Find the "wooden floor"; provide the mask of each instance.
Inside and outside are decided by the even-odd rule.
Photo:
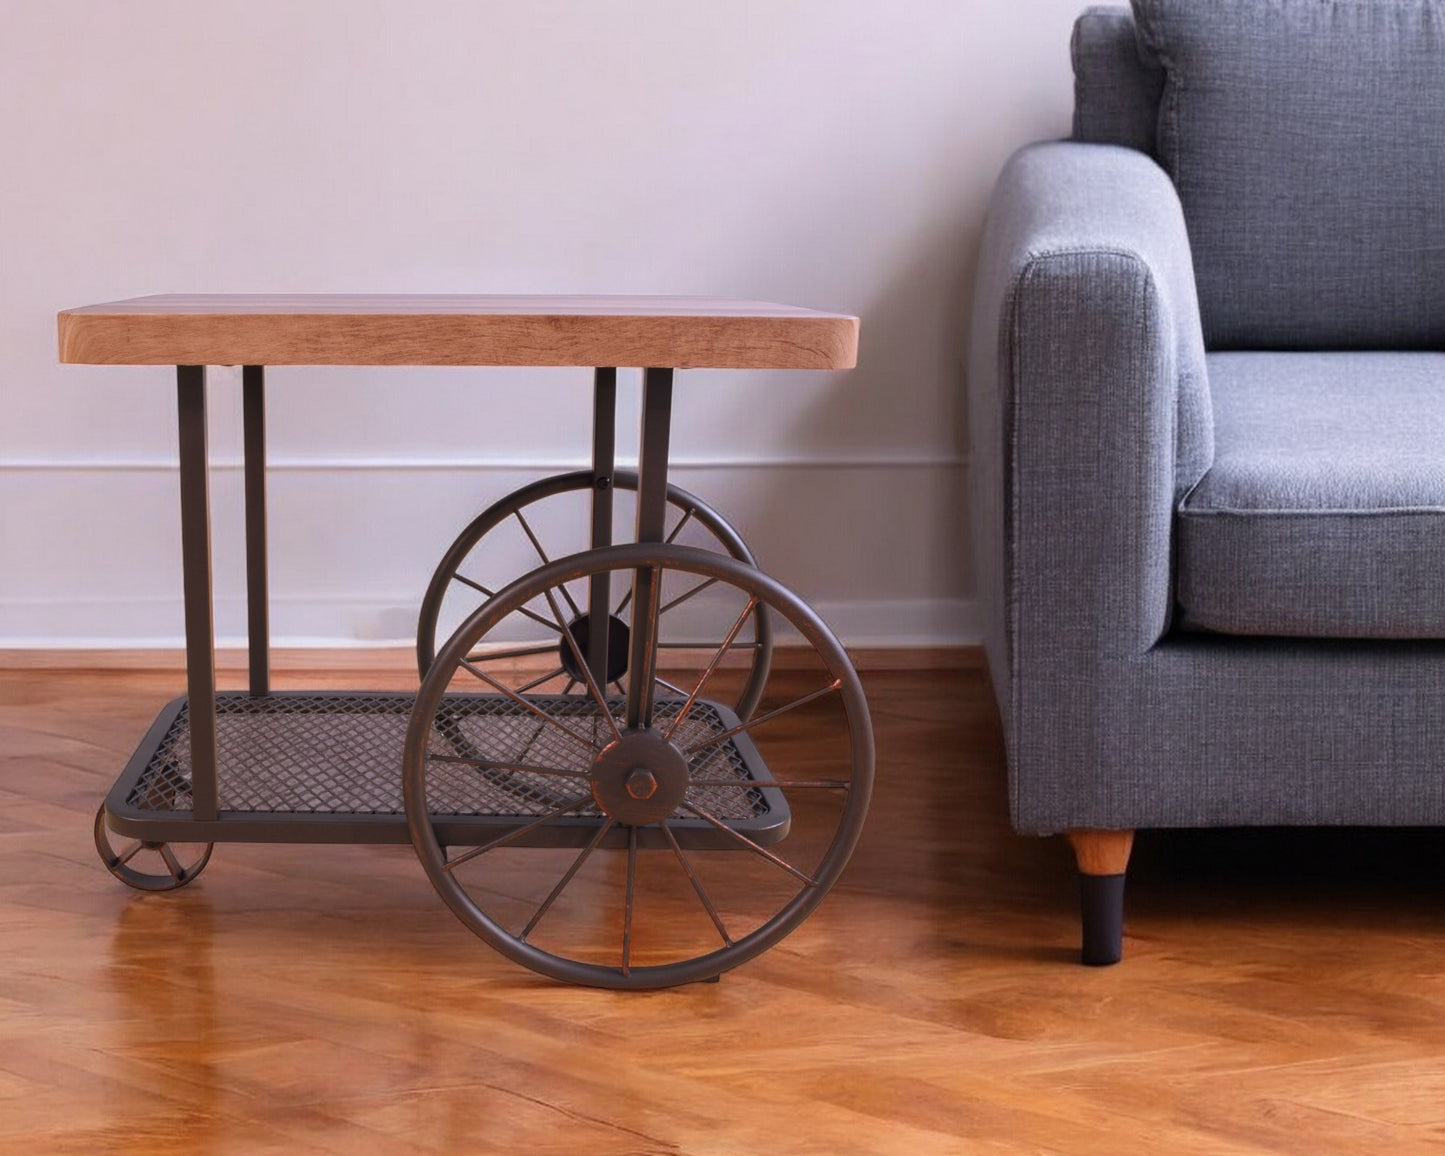
[[[1127,961],[1112,970],[1077,967],[1072,868],[1061,844],[1013,837],[1007,828],[998,728],[979,669],[868,673],[880,757],[876,803],[854,864],[817,914],[782,946],[714,984],[640,995],[570,989],[536,979],[475,941],[440,904],[407,848],[220,846],[200,881],[174,895],[132,894],[102,870],[90,842],[94,808],[159,706],[182,687],[177,671],[50,669],[0,669],[0,1151],[20,1153],[931,1153],[1396,1153],[1445,1149],[1445,857],[1432,834],[1142,836],[1132,876]],[[281,684],[407,687],[405,672],[295,670]]]

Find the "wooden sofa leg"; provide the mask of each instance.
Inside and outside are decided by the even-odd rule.
[[[1073,848],[1080,877],[1081,892],[1082,940],[1081,961],[1087,966],[1102,966],[1117,963],[1122,955],[1124,885],[1134,834],[1132,830],[1085,829],[1066,831],[1066,836]]]

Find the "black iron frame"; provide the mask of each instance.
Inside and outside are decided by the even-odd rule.
[[[673,377],[672,369],[648,368],[644,373],[639,455],[635,540],[639,544],[661,544],[665,536],[667,474]],[[655,700],[656,648],[661,582],[657,570],[639,567],[634,576],[633,621],[625,724],[630,730],[650,725]]]
[[[595,548],[612,544],[614,493],[616,402],[616,368],[608,367],[595,369],[592,474],[591,546]],[[601,688],[606,686],[611,603],[609,574],[596,575],[590,582],[588,597],[588,654],[593,679]]]
[[[190,704],[193,810],[196,821],[213,822],[217,816],[217,737],[216,732],[213,591],[211,557],[205,366],[178,366],[177,371],[179,435],[179,462],[184,604],[187,663],[187,696]]]
[[[163,709],[106,797],[106,824],[116,833],[153,841],[192,842],[214,841],[403,843],[409,841],[404,814],[220,812],[218,805],[217,692],[216,688],[206,378],[205,366],[177,366],[177,381],[183,583],[186,629],[187,693]],[[270,689],[264,366],[242,366],[249,696],[280,699]],[[673,369],[644,368],[638,468],[635,541],[640,544],[662,544],[665,539]],[[624,719],[630,729],[650,724],[655,704],[655,653],[660,577],[655,569],[641,566],[634,573],[630,671]],[[594,372],[591,545],[595,548],[612,544],[616,437],[616,367],[598,367]],[[188,706],[192,808],[188,811],[150,811],[131,805],[128,797],[184,705]],[[608,651],[610,592],[608,574],[592,578],[588,591],[589,653],[595,679]],[[781,792],[764,788],[771,811],[755,821],[729,823],[764,843],[784,837],[791,820]],[[754,780],[771,777],[746,734],[733,738]],[[465,833],[516,823],[516,818],[487,816],[454,832],[463,843]],[[564,823],[547,842],[573,846],[577,835]],[[705,845],[713,840],[701,829],[691,833]],[[680,820],[672,824],[681,833],[695,824]]]
[[[267,550],[265,396],[264,367],[246,365],[243,369],[243,433],[249,678],[249,693],[260,697],[269,693],[269,606]]]

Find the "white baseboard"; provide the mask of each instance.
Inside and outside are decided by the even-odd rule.
[[[589,459],[563,456],[489,457],[366,455],[304,456],[278,456],[267,458],[267,473],[391,473],[396,474],[450,472],[471,473],[526,473],[540,476],[590,467]],[[959,453],[863,451],[848,454],[703,457],[677,457],[669,460],[668,472],[754,471],[764,469],[836,471],[841,470],[966,470],[967,457]],[[179,460],[165,455],[127,457],[76,457],[58,456],[0,459],[0,474],[177,473]],[[212,472],[238,472],[244,467],[241,458],[217,455],[208,462]]]
[[[0,649],[166,649],[184,646],[182,601],[179,597],[121,597],[104,599],[50,598],[0,598]],[[281,596],[271,599],[272,644],[278,648],[354,648],[408,646],[414,641],[416,604],[404,599]],[[911,599],[903,600],[821,600],[814,607],[846,645],[864,647],[933,647],[977,644],[981,634],[975,602],[963,599]],[[217,646],[244,646],[245,603],[241,596],[216,597]]]
[[[910,599],[896,600],[817,601],[813,606],[845,645],[861,647],[927,647],[977,645],[983,636],[977,605],[972,599]]]

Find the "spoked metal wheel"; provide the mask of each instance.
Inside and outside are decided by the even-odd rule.
[[[440,647],[460,623],[497,590],[537,564],[578,552],[588,544],[586,512],[593,487],[593,472],[584,470],[549,477],[514,491],[485,510],[463,530],[440,561],[424,597],[418,623],[417,652],[419,675],[425,677]],[[757,562],[737,531],[704,500],[676,486],[668,486],[669,526],[665,541],[720,551],[752,567]],[[760,604],[755,613],[749,677],[740,685],[730,705],[741,718],[750,717],[767,682],[773,637],[765,608]],[[551,638],[530,646],[507,645],[513,639],[498,636],[495,647],[513,659],[553,657],[559,673],[573,673],[570,647],[555,631]],[[567,628],[581,641],[586,654],[589,621],[580,604],[568,595],[564,602]],[[612,474],[614,492],[636,493],[638,478],[636,471],[618,470]],[[611,616],[620,621],[626,609],[627,591],[622,591]],[[627,510],[621,509],[616,524],[628,524]],[[682,602],[665,610],[679,612]]]
[[[214,844],[173,844],[140,840],[130,841],[118,851],[112,844],[105,820],[106,812],[103,804],[97,812],[94,827],[94,839],[101,860],[112,875],[133,888],[146,891],[169,891],[185,886],[199,875],[211,857]]]
[[[463,624],[436,657],[417,697],[405,744],[404,793],[411,838],[434,886],[463,924],[511,959],[558,980],[609,988],[657,988],[712,978],[762,952],[799,926],[839,877],[860,835],[874,776],[871,726],[860,682],[841,645],[811,609],[787,588],[748,565],[712,552],[661,543],[597,549],[545,565],[496,594]],[[568,633],[576,676],[570,693],[485,660],[487,639],[534,617],[563,623],[568,605],[601,578],[612,590],[630,589],[625,669],[605,671],[626,694],[609,694]],[[764,607],[801,635],[800,659],[773,675],[757,713],[744,722],[728,705],[729,689],[752,674],[736,662]],[[670,624],[660,607],[696,588],[688,647],[669,648]]]

